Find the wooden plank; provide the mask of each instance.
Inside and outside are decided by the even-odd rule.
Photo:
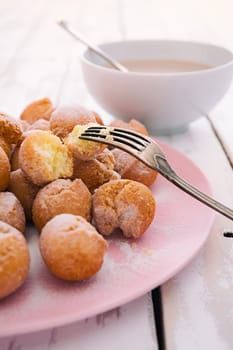
[[[229,162],[233,169],[233,141],[232,143],[233,135],[233,121],[232,123],[233,115],[233,83],[228,93],[215,109],[211,113],[209,118],[213,127],[217,137],[222,145],[223,148],[227,155]]]
[[[148,350],[156,350],[156,339],[152,321],[153,315],[151,307],[151,301],[149,295],[146,298],[142,297],[126,305],[121,307],[81,322],[75,322],[70,325],[68,325],[53,329],[30,334],[0,339],[0,346],[1,350],[15,349],[26,350],[30,349],[37,350],[57,349],[58,350],[70,350],[81,349],[85,350],[104,349],[119,350],[117,349],[127,350],[131,348],[137,350],[147,349]]]
[[[217,214],[215,221],[206,244],[196,258],[178,275],[163,285],[162,290],[167,349],[178,350],[187,349],[231,349],[233,342],[232,332],[233,320],[231,311],[232,299],[231,290],[233,286],[232,271],[232,242],[223,237],[223,230],[232,230],[233,226],[231,221]],[[196,162],[207,176],[212,186],[215,198],[232,207],[233,203],[232,195],[233,191],[233,174],[230,166],[206,119],[204,118],[194,123],[186,133],[177,137],[175,142],[171,139],[177,148],[184,152]]]

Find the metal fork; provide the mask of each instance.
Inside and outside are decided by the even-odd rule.
[[[123,150],[136,157],[137,158],[149,167],[155,170],[172,183],[188,194],[230,219],[233,220],[233,210],[227,207],[199,190],[177,175],[168,162],[164,153],[158,144],[150,138],[139,133],[127,129],[103,126],[89,126],[78,138],[103,143]]]

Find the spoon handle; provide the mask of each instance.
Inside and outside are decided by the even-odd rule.
[[[95,46],[86,39],[82,34],[75,32],[72,30],[71,30],[66,21],[61,20],[59,21],[58,22],[58,26],[59,25],[77,40],[78,40],[85,45],[90,49],[100,56],[105,60],[112,66],[117,69],[123,72],[128,72],[128,70],[118,62],[116,61],[112,58],[106,53],[101,50],[101,48]]]

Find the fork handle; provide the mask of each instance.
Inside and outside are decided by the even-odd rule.
[[[197,189],[175,173],[174,171],[170,166],[165,159],[160,158],[159,161],[157,157],[157,164],[159,165],[158,172],[162,175],[169,181],[171,182],[182,190],[198,200],[218,212],[230,219],[233,220],[233,210],[219,202]]]
[[[233,210],[232,210],[226,206],[207,195],[202,192],[188,183],[183,179],[177,175],[176,174],[171,177],[170,181],[178,187],[198,200],[230,219],[233,220]]]

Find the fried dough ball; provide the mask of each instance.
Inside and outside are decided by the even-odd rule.
[[[29,222],[32,218],[32,206],[36,195],[40,188],[36,185],[29,181],[29,180],[20,168],[16,170],[11,172],[10,175],[10,179],[8,189],[17,197],[21,204],[24,209],[25,214],[28,221],[29,219]]]
[[[107,236],[114,232],[115,228],[120,228],[125,236],[128,237],[138,238],[142,236],[153,220],[155,213],[155,201],[152,192],[144,185],[138,182],[130,180],[124,180],[115,180],[107,183],[99,187],[95,192],[93,196],[93,215],[98,231],[102,234]]]
[[[45,224],[52,218],[57,215],[63,213],[68,213],[83,216],[86,220],[90,221],[91,213],[91,195],[88,189],[84,183],[79,179],[72,181],[68,179],[59,179],[44,187],[38,192],[34,201],[32,210],[34,223],[38,230],[40,231]]]
[[[17,289],[23,284],[27,277],[29,272],[30,260],[29,252],[26,241],[24,237],[18,230],[4,222],[0,221],[0,242],[1,240],[0,249],[0,300],[13,292]]]
[[[57,136],[53,135],[47,131],[38,131],[40,130],[32,132],[29,136],[28,135],[22,143],[19,150],[19,163],[21,168],[28,178],[35,184],[39,186],[42,186],[56,179],[61,178],[71,177],[73,172],[73,165],[72,156],[68,149]]]
[[[10,192],[0,192],[0,220],[7,223],[15,228],[22,233],[24,233],[25,229],[25,223],[26,223],[24,211],[22,206],[20,202],[14,194]]]
[[[107,148],[103,152],[98,155],[95,159],[87,161],[78,160],[74,159],[74,167],[73,178],[81,178],[92,194],[96,188],[97,188],[101,185],[109,181],[120,178],[120,175],[116,172],[114,170],[115,161],[114,157],[111,152]]]
[[[10,163],[8,158],[4,150],[0,147],[0,191],[5,191],[8,185],[10,173]]]
[[[131,155],[119,149],[116,149],[116,148],[111,151],[115,158],[115,168],[114,166],[115,171],[119,173],[123,179],[129,179],[140,182],[147,186],[151,186],[153,184],[157,177],[158,173],[154,170],[150,168],[140,161]]]
[[[87,125],[76,125],[73,129],[73,130],[64,140],[64,142],[70,150],[75,158],[81,160],[90,160],[96,158],[98,154],[102,153],[106,147],[106,145],[101,143],[90,141],[79,139],[79,136],[86,130],[87,126],[96,126],[96,124],[89,124]]]
[[[140,133],[144,135],[148,135],[148,132],[144,125],[140,122],[134,119],[132,119],[128,122],[123,122],[125,121],[118,119],[114,119],[110,124],[110,126],[115,127],[123,128],[131,130],[133,130]]]
[[[97,113],[91,111],[82,106],[78,105],[71,106],[62,106],[56,109],[52,114],[50,121],[50,129],[53,133],[61,138],[65,138],[73,129],[77,125],[85,125],[91,123],[98,123],[102,121],[100,117]]]
[[[52,274],[63,280],[74,281],[79,281],[87,279],[91,277],[99,271],[103,263],[105,253],[108,246],[103,237],[97,232],[95,228],[82,217],[69,214],[60,214],[49,221],[42,230],[40,238],[40,251],[45,263]]]
[[[34,101],[25,107],[20,116],[20,120],[25,120],[27,123],[32,124],[39,119],[42,119],[49,120],[54,109],[53,105],[50,99],[48,98],[43,98],[38,100]]]
[[[0,113],[0,135],[3,139],[4,137],[5,142],[9,144],[16,144],[20,138],[22,134],[22,129],[20,124],[21,123],[15,120],[15,119],[4,113]]]

